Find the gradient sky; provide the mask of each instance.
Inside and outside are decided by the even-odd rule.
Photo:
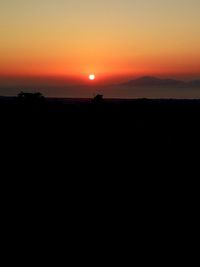
[[[124,75],[145,75],[149,74],[164,75],[179,75],[200,76],[200,0],[195,0],[0,0],[0,76],[15,75],[23,76],[32,75],[46,75],[71,76],[79,78],[85,77],[90,73],[94,73],[102,79],[109,76]]]

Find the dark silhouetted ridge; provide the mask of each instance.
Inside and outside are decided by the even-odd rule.
[[[162,79],[154,77],[149,76],[145,76],[140,78],[132,80],[131,80],[123,84],[123,85],[128,86],[150,86],[148,87],[155,86],[181,86],[185,85],[185,82],[179,80],[171,79]]]
[[[189,87],[194,87],[198,88],[199,87],[200,89],[200,80],[194,80],[187,83],[188,88]]]

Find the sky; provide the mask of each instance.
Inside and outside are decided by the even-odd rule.
[[[90,73],[94,73],[99,80],[114,80],[120,77],[130,77],[148,75],[186,77],[200,77],[200,0],[195,0],[0,0],[0,77],[7,77],[11,76],[20,77],[34,76],[45,77],[68,77],[79,82],[87,78]]]

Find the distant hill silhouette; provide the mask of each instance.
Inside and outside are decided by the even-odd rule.
[[[199,87],[200,89],[200,80],[194,80],[186,83],[187,87]]]
[[[139,86],[143,87],[162,86],[162,87],[164,86],[168,87],[169,86],[171,87],[184,86],[187,84],[183,81],[172,79],[162,79],[154,77],[149,76],[145,76],[140,78],[132,80],[131,80],[127,82],[122,84],[124,86],[128,86],[132,87],[137,86],[137,87]]]

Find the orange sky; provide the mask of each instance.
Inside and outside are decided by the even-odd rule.
[[[199,14],[200,6],[200,0],[89,0],[17,0],[0,0],[0,76],[66,76],[82,81],[91,73],[95,73],[99,80],[107,79],[118,76],[163,75],[183,75],[200,76],[200,18]]]

